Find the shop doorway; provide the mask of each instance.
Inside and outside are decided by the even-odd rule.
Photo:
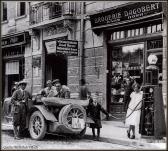
[[[108,90],[108,109],[111,114],[117,117],[122,119],[125,115],[127,108],[126,109],[127,104],[127,100],[123,99],[128,90],[130,79],[133,79],[141,85],[143,82],[143,68],[144,48],[144,44],[143,42],[141,43],[135,43],[124,45],[109,46],[108,49],[109,56],[108,54],[109,59],[108,63],[109,73],[108,79],[109,83]],[[131,81],[133,84],[133,80]]]
[[[46,57],[46,81],[49,80],[60,79],[61,84],[67,85],[67,57],[64,55],[48,54]]]

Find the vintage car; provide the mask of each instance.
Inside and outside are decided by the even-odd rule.
[[[43,139],[46,133],[54,133],[66,135],[66,134],[70,134],[80,136],[80,137],[84,135],[86,131],[86,128],[89,123],[93,123],[93,122],[86,114],[86,108],[89,104],[89,100],[70,99],[66,99],[53,97],[43,97],[39,94],[38,93],[28,104],[28,112],[26,118],[26,128],[29,132],[32,139],[39,140]],[[12,124],[12,109],[11,98],[7,98],[4,100],[3,107],[3,115],[2,124],[4,123],[8,124]]]

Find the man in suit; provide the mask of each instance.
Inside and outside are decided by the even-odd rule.
[[[14,134],[14,138],[17,139],[21,139],[21,135],[26,126],[26,118],[28,107],[28,101],[30,101],[31,97],[30,93],[29,92],[25,90],[27,83],[25,80],[21,80],[23,81],[20,81],[18,85],[20,87],[15,91],[14,92],[11,99],[11,103],[12,103],[14,107],[13,108],[13,120]]]

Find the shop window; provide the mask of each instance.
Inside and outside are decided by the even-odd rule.
[[[124,31],[116,31],[118,32],[113,32],[111,36],[111,40],[122,39],[124,38]]]
[[[7,3],[6,2],[2,2],[2,11],[1,15],[2,21],[6,21],[7,19]]]
[[[151,25],[147,27],[147,34],[155,33],[163,31],[162,26],[162,24],[159,24],[155,25]]]
[[[111,85],[111,102],[114,103],[123,103],[123,98],[125,91],[125,90],[127,87],[127,80],[131,78],[133,79],[134,78],[138,83],[142,84],[143,80],[143,57],[144,43],[139,43],[137,44],[129,45],[125,45],[117,47],[112,48],[112,65],[111,72],[112,70]]]
[[[17,16],[19,17],[20,16],[24,16],[26,13],[26,3],[24,2],[17,2]]]

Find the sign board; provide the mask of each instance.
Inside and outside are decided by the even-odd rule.
[[[45,42],[46,47],[47,51],[48,54],[52,53],[56,53],[56,41],[48,41],[50,42]]]
[[[68,55],[73,56],[77,56],[78,54],[78,41],[66,40],[57,40],[56,45],[56,53],[59,53]]]
[[[107,25],[112,25],[120,23],[127,21],[132,21],[133,19],[137,19],[135,20],[142,18],[147,17],[150,15],[158,14],[158,13],[162,12],[162,3],[160,2],[137,2],[139,3],[135,3],[125,6],[103,12],[91,15],[90,14],[91,23],[92,27],[99,27]]]
[[[2,48],[7,47],[18,45],[23,44],[24,44],[28,41],[26,41],[29,35],[27,34],[29,33],[19,33],[21,34],[13,35],[9,37],[2,38],[1,44]]]

